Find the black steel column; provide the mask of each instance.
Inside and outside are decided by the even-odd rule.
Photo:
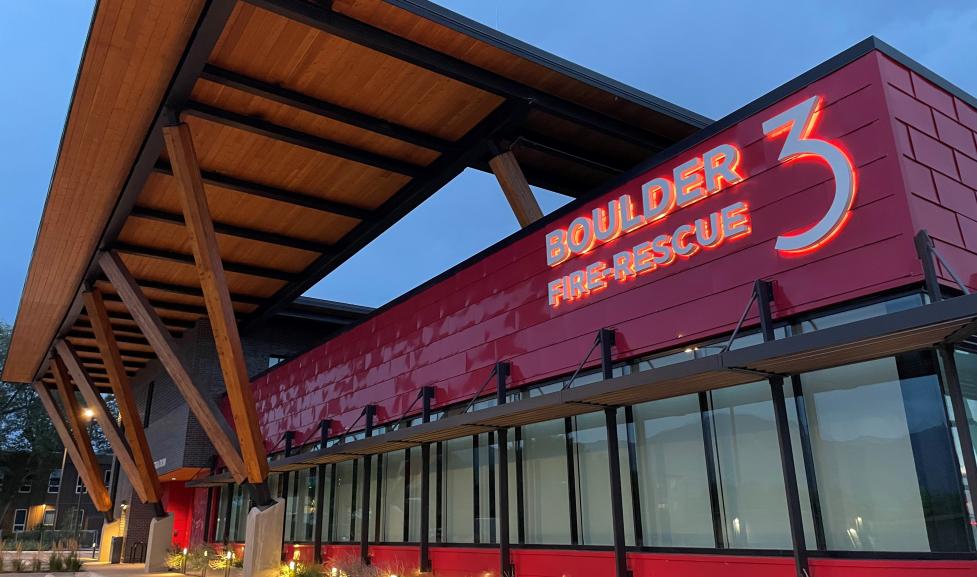
[[[371,490],[370,486],[372,455],[367,455],[363,457],[363,466],[361,506],[360,551],[361,561],[366,565],[370,565],[369,546],[369,523],[370,501]],[[365,412],[365,437],[371,437],[376,409],[376,405],[367,405],[364,410]]]
[[[808,560],[797,480],[785,401],[783,376],[775,376],[768,379],[770,385],[787,500],[788,515],[796,573],[800,577],[808,577]],[[770,304],[773,300],[772,285],[770,281],[757,280],[754,286],[756,294],[763,338],[765,342],[775,340]]]
[[[942,300],[942,292],[940,287],[938,275],[932,251],[932,242],[926,230],[921,230],[916,235],[914,240],[918,257],[921,261],[924,274],[924,281],[926,291],[930,297],[931,302],[936,302]]]
[[[812,519],[817,549],[822,551],[827,549],[823,518],[820,503],[820,496],[810,435],[810,427],[807,415],[806,404],[803,394],[802,382],[799,375],[793,375],[791,379],[792,388],[798,420],[799,434],[802,454],[805,465],[805,472],[811,506]]]
[[[323,524],[325,512],[325,489],[326,465],[318,465],[316,471],[317,478],[315,502],[316,502],[313,543],[314,551],[314,562],[320,565],[323,561],[322,548],[322,542]],[[332,421],[328,419],[320,421],[320,451],[326,448]]]
[[[965,402],[962,392],[953,347],[949,345],[938,346],[941,364],[943,368],[946,393],[950,397],[952,412],[952,418],[956,425],[960,450],[963,461],[958,467],[962,465],[964,475],[967,481],[966,487],[969,491],[971,504],[977,506],[974,502],[977,497],[977,458],[970,429]],[[972,532],[965,529],[965,539],[970,551],[976,550]],[[962,510],[966,515],[967,509],[965,496]]]
[[[634,418],[633,407],[627,406],[625,410],[627,445],[628,449],[628,458],[630,477],[631,502],[635,541],[635,547],[643,547],[643,534],[640,502],[639,479],[639,468],[637,454],[636,428]]]
[[[717,549],[722,549],[726,546],[723,521],[721,511],[722,507],[716,464],[712,418],[709,403],[709,394],[703,391],[698,393],[700,416],[703,438],[704,455],[706,464],[715,545]]]
[[[279,481],[279,497],[282,499],[285,506],[285,517],[283,525],[283,532],[281,538],[282,545],[281,552],[281,557],[284,562],[285,556],[285,544],[288,531],[289,520],[287,516],[287,503],[289,492],[289,487],[290,475],[288,471],[281,473]],[[284,455],[286,458],[291,456],[292,447],[295,434],[294,431],[289,430],[284,433]]]
[[[612,524],[615,559],[615,574],[619,577],[628,577],[630,573],[627,562],[627,558],[623,504],[623,496],[616,407],[608,407],[604,409],[608,454],[608,464],[610,480]],[[602,376],[605,380],[613,378],[612,349],[615,343],[615,335],[613,330],[604,328],[600,332]]]
[[[499,525],[498,536],[500,551],[500,576],[513,577],[515,573],[511,561],[509,522],[508,451],[508,431],[505,427],[498,430],[498,472],[499,476],[498,487],[498,512],[497,516]],[[507,391],[507,380],[510,373],[510,364],[505,362],[501,362],[496,365],[497,387],[497,404],[502,405],[506,403]]]
[[[421,447],[421,454],[420,521],[420,533],[419,537],[420,559],[419,567],[421,573],[431,572],[432,568],[430,558],[430,540],[429,536],[430,528],[430,444],[425,442]],[[422,392],[422,423],[430,422],[434,391],[434,387],[423,387]]]

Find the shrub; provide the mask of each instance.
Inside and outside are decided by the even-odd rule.
[[[79,572],[82,567],[82,563],[79,558],[76,551],[71,551],[64,559],[65,571],[72,572]]]
[[[24,572],[25,568],[24,561],[19,558],[14,558],[11,564],[12,570],[14,572]]]
[[[39,557],[35,556],[31,562],[31,572],[41,572],[42,568],[42,561]]]
[[[51,572],[60,572],[64,571],[65,564],[61,553],[56,551],[49,557],[48,564],[48,570]]]

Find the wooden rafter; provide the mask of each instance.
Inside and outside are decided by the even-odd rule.
[[[79,444],[82,439],[73,437],[65,424],[49,389],[42,382],[34,382],[34,386],[43,406],[48,414],[56,431],[70,458],[82,479],[90,497],[97,510],[101,512],[110,512],[112,508],[112,502],[107,490],[103,483],[103,477],[99,471],[95,457],[85,428],[81,427],[75,430],[84,435],[86,442]],[[69,405],[74,398],[73,406],[77,414],[77,401],[71,391],[69,395],[64,395],[65,410],[70,413]],[[61,385],[59,376],[58,381],[59,389]]]
[[[101,295],[98,291],[88,291],[83,294],[84,303],[93,328],[120,414],[126,437],[148,502],[159,502],[161,494],[159,482],[151,453],[132,393],[128,374],[123,362]]]
[[[489,160],[489,164],[501,187],[521,227],[525,227],[540,219],[543,215],[539,205],[514,155],[511,151],[506,150],[496,155]]]
[[[143,483],[138,467],[113,415],[109,412],[100,394],[91,379],[81,365],[78,358],[65,340],[59,340],[55,346],[55,363],[62,363],[67,369],[86,402],[87,407],[94,412],[94,417],[100,426],[122,468],[140,499],[144,503],[151,502],[149,495]]]
[[[180,184],[181,200],[184,216],[224,378],[227,394],[249,481],[255,484],[265,483],[268,473],[267,455],[259,425],[242,346],[213,226],[189,128],[186,124],[165,127],[163,131],[167,150],[176,177]]]
[[[231,472],[237,482],[243,482],[247,477],[242,459],[235,441],[235,436],[212,401],[204,397],[193,382],[188,371],[176,351],[173,341],[159,316],[141,290],[117,253],[106,252],[99,255],[99,265],[114,287],[151,345],[153,350],[185,400],[189,408],[201,425],[221,459]]]
[[[111,507],[111,499],[105,487],[98,461],[95,457],[95,452],[92,448],[92,440],[88,433],[88,424],[82,421],[81,408],[79,404],[67,370],[56,354],[50,370],[54,373],[54,380],[61,395],[61,401],[65,414],[74,436],[67,434],[70,443],[62,439],[65,447],[73,445],[79,458],[74,463],[94,502]],[[56,408],[52,411],[47,410],[57,429],[59,424],[64,427]],[[104,511],[108,509],[98,509]]]

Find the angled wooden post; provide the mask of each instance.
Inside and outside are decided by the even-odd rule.
[[[125,433],[147,501],[153,503],[160,503],[161,489],[152,456],[131,390],[129,381],[101,293],[95,290],[83,292],[83,301],[91,323],[97,345],[101,353],[124,428]]]
[[[253,484],[263,483],[268,475],[268,462],[263,437],[258,424],[256,410],[238,329],[213,226],[189,128],[185,123],[163,127],[164,139],[174,175],[180,185],[183,212],[208,315],[215,340],[228,398],[249,481]]]
[[[141,501],[145,503],[149,501],[140,473],[128,445],[125,441],[114,417],[108,410],[102,398],[81,365],[79,360],[66,341],[60,340],[55,345],[55,363],[65,367],[85,400],[87,408],[93,411],[95,419],[99,424],[121,466]]]
[[[237,483],[243,482],[247,477],[242,459],[238,451],[233,433],[212,401],[204,397],[194,384],[186,368],[177,353],[171,336],[160,318],[118,255],[113,250],[100,255],[99,264],[156,354],[161,363],[186,401],[189,408],[201,425],[215,449]]]
[[[521,227],[525,227],[541,218],[543,214],[539,205],[513,153],[509,149],[494,155],[489,161],[489,166],[496,177]]]
[[[55,356],[52,369],[56,383],[61,395],[65,413],[74,435],[67,429],[50,392],[41,382],[34,382],[35,389],[72,461],[83,481],[96,508],[103,513],[111,512],[112,504],[92,447],[86,424],[82,422],[80,408],[65,367]]]

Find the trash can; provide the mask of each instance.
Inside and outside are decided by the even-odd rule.
[[[123,551],[123,536],[111,537],[110,550],[110,554],[109,556],[111,565],[120,563]]]

